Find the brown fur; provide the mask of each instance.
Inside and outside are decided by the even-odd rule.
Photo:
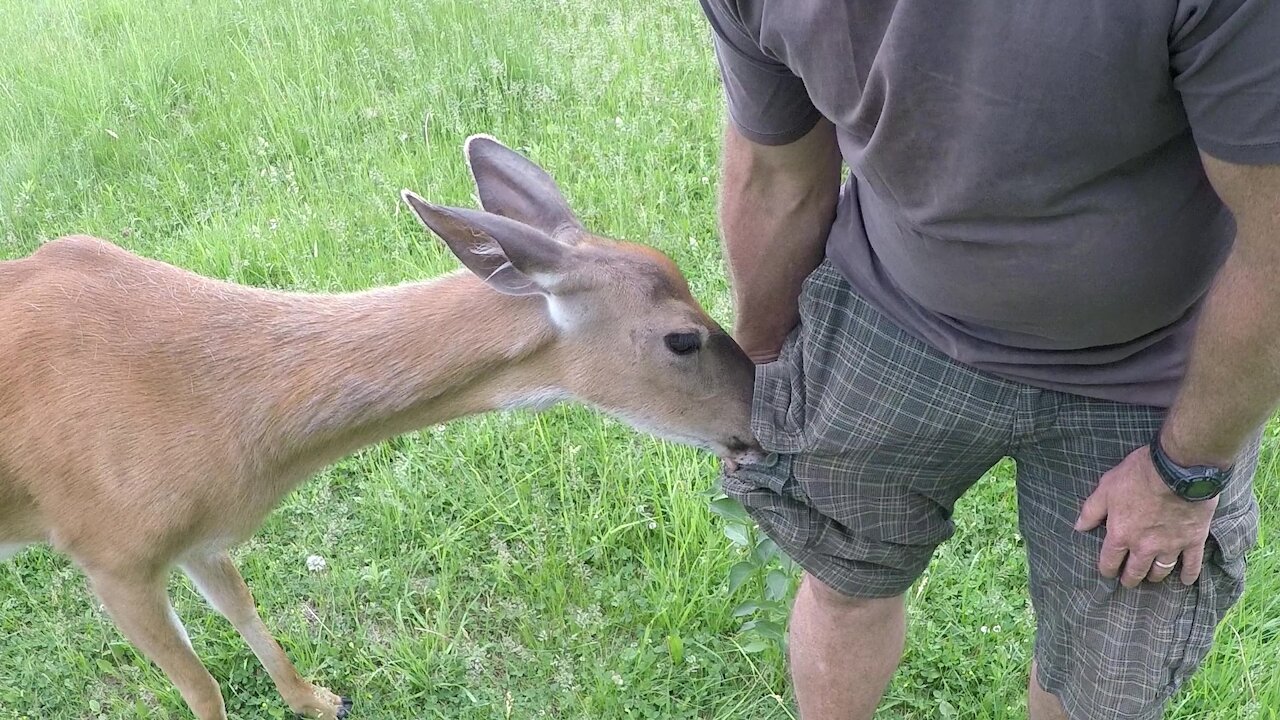
[[[680,441],[701,443],[728,455],[748,439],[751,364],[695,302],[673,262],[653,250],[591,237],[576,238],[575,294],[565,301],[573,327],[556,327],[542,295],[503,295],[466,271],[419,283],[346,294],[320,295],[272,291],[229,284],[132,254],[104,240],[75,235],[50,242],[27,258],[0,263],[0,546],[48,542],[78,563],[122,631],[170,676],[201,720],[226,718],[218,686],[192,652],[164,594],[165,576],[180,564],[253,646],[292,710],[317,718],[341,717],[341,699],[301,678],[262,624],[226,549],[250,536],[283,496],[315,470],[360,447],[409,430],[488,410],[531,403],[553,392],[593,405]],[[687,329],[715,338],[697,361],[674,357],[661,343],[662,333]]]

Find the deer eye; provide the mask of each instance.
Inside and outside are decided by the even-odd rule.
[[[701,348],[701,336],[697,333],[691,333],[680,332],[676,333],[669,333],[664,338],[665,344],[670,351],[678,355],[687,355],[697,351]]]

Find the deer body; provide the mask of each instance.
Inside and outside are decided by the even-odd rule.
[[[302,679],[258,617],[251,595],[226,551],[252,535],[284,496],[317,470],[354,450],[407,431],[486,411],[574,399],[613,413],[634,425],[715,450],[731,461],[757,452],[749,434],[751,363],[694,302],[674,264],[650,250],[584,234],[548,176],[526,159],[488,137],[468,142],[468,156],[486,212],[439,208],[406,191],[405,200],[424,224],[442,237],[466,268],[429,281],[343,294],[308,294],[252,288],[203,277],[88,236],[70,236],[47,244],[26,258],[0,263],[0,554],[43,541],[75,560],[121,631],[169,676],[200,720],[226,718],[219,687],[196,656],[164,593],[167,573],[178,565],[245,638],[294,712],[328,720],[345,717],[351,702]]]
[[[253,533],[282,497],[316,470],[361,447],[410,430],[501,407],[518,407],[548,382],[551,329],[535,297],[496,294],[472,275],[459,273],[422,283],[342,295],[305,295],[259,290],[213,280],[136,256],[97,238],[69,237],[47,244],[30,258],[4,263],[6,282],[0,304],[14,309],[0,316],[0,336],[17,340],[0,346],[0,377],[21,379],[0,389],[0,493],[15,500],[0,506],[0,542],[45,541],[80,558],[130,545],[237,543]],[[152,531],[131,522],[104,525],[92,520],[103,513],[120,518],[162,517],[165,525]],[[210,468],[223,469],[225,480],[206,477]],[[67,516],[70,508],[83,508],[90,517]]]

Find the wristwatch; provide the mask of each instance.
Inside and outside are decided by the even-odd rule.
[[[1212,499],[1222,491],[1230,478],[1232,467],[1224,469],[1214,466],[1183,466],[1172,460],[1161,446],[1158,432],[1149,445],[1153,464],[1164,483],[1179,497],[1187,501],[1194,502]]]

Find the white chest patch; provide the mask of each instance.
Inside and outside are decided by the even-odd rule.
[[[536,412],[546,410],[558,403],[570,399],[569,394],[558,388],[539,388],[523,394],[504,398],[499,403],[499,410],[511,410],[522,409],[531,410]]]

